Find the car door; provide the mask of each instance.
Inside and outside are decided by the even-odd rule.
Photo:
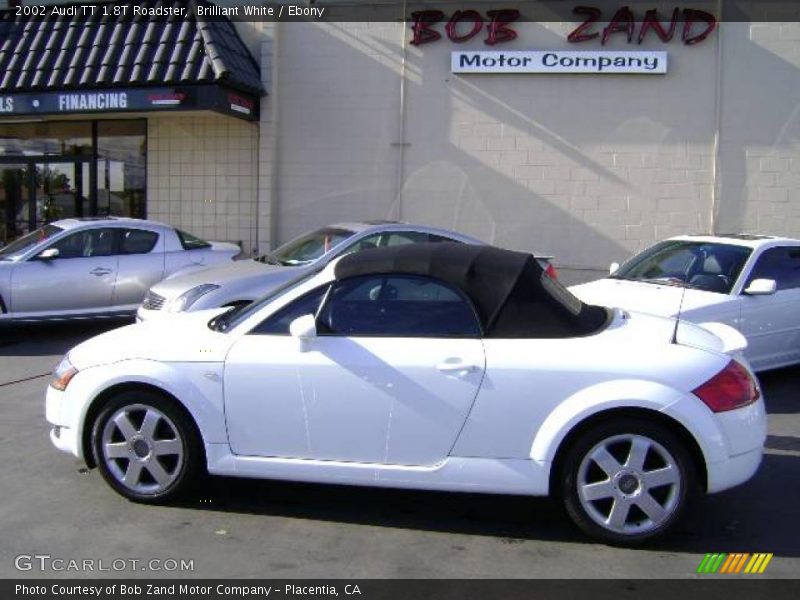
[[[118,259],[118,273],[114,289],[112,305],[117,306],[129,306],[141,304],[148,289],[163,279],[165,266],[164,251],[164,244],[159,233],[155,231],[137,228],[117,228],[119,254]]]
[[[436,281],[421,277],[369,276],[335,283],[331,289],[314,291],[271,317],[234,345],[226,360],[224,380],[227,425],[232,449],[237,454],[305,458],[321,460],[410,465],[434,465],[447,457],[465,421],[481,383],[486,363],[477,320],[470,304],[460,293]],[[288,333],[288,324],[297,317],[317,311],[318,335],[304,352]]]
[[[759,257],[745,283],[741,297],[741,330],[748,340],[746,355],[755,369],[761,370],[800,361],[800,277],[800,246],[782,246],[765,250]],[[765,295],[748,295],[745,290],[754,279],[771,279],[776,281],[776,293]]]
[[[54,314],[108,309],[110,305],[117,271],[117,259],[114,249],[114,228],[90,228],[71,233],[52,243],[46,249],[58,249],[58,257],[48,259],[30,258],[14,267],[12,278],[11,311],[16,314],[38,313],[43,314]]]

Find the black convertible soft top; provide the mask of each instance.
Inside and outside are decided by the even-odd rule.
[[[428,276],[441,280],[461,290],[472,302],[477,312],[485,337],[500,338],[559,338],[589,335],[605,327],[610,317],[610,311],[603,307],[584,304],[562,285],[547,276],[533,255],[488,246],[443,242],[413,244],[365,250],[346,255],[335,265],[335,278],[342,279],[363,275],[384,274],[406,274]]]

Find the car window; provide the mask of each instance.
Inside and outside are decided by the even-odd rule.
[[[433,279],[415,276],[393,276],[369,275],[338,282],[332,290],[328,300],[318,316],[319,330],[321,334],[352,336],[420,337],[479,337],[480,327],[472,306],[462,294]]]
[[[777,290],[792,289],[800,287],[800,247],[779,247],[767,250],[760,256],[750,275],[746,285],[756,279],[771,279],[776,281]]]
[[[6,259],[10,260],[23,254],[35,246],[57,234],[61,233],[63,229],[55,225],[47,224],[23,236],[0,249],[0,260]]]
[[[382,233],[376,233],[363,238],[354,243],[345,250],[343,254],[352,252],[365,250],[379,247],[381,244]]]
[[[342,254],[379,247],[397,246],[414,243],[443,242],[458,242],[458,241],[447,237],[423,232],[407,231],[401,231],[397,232],[380,232],[365,237],[349,246]]]
[[[82,258],[108,256],[114,254],[114,244],[115,230],[110,228],[84,230],[68,235],[52,244],[48,248],[54,248],[59,250],[58,259]]]
[[[425,243],[429,241],[429,234],[421,232],[416,232],[408,231],[406,232],[393,232],[386,234],[384,243],[381,245],[389,247],[416,243]]]
[[[146,254],[153,250],[159,238],[159,234],[155,232],[151,231],[136,229],[125,229],[120,231],[120,254]]]
[[[176,229],[176,233],[184,250],[194,250],[206,248],[210,248],[212,244],[198,237],[184,231]]]
[[[352,231],[339,228],[326,227],[302,236],[291,241],[278,248],[270,255],[271,259],[282,265],[289,266],[300,265],[309,263],[328,253],[334,247],[353,235]]]
[[[326,292],[330,286],[328,283],[318,288],[307,293],[276,312],[253,329],[250,333],[257,334],[267,334],[288,335],[291,322],[299,317],[311,314],[316,315],[320,304]]]
[[[459,243],[463,243],[458,240],[444,236],[439,235],[435,234],[429,234],[429,238],[428,241],[432,243],[450,242]]]
[[[681,240],[670,240],[657,245],[632,258],[610,277],[618,279],[626,279],[686,286],[707,291],[726,294],[730,292],[752,250],[746,247],[708,242],[697,242]]]

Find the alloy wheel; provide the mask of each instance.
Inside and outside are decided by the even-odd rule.
[[[651,438],[636,434],[624,434],[613,436],[600,441],[585,454],[579,466],[577,476],[577,493],[579,502],[589,518],[604,529],[621,535],[644,534],[657,529],[673,516],[680,503],[682,480],[682,474],[675,458],[666,448]]]
[[[180,476],[185,458],[185,444],[180,431],[173,420],[160,410],[152,406],[143,404],[124,405],[114,411],[107,420],[101,434],[101,448],[102,458],[109,473],[121,486],[138,494],[159,494],[171,487]]]

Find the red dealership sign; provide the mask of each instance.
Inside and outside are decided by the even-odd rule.
[[[713,32],[717,24],[716,18],[705,10],[675,8],[667,22],[662,21],[657,9],[646,10],[641,21],[637,21],[636,14],[627,6],[623,6],[611,15],[609,21],[600,21],[604,16],[601,9],[587,6],[578,6],[573,9],[573,13],[585,20],[566,37],[569,42],[576,43],[598,39],[603,46],[613,37],[618,38],[622,34],[630,44],[635,40],[639,44],[649,37],[655,36],[665,43],[671,41],[680,28],[680,39],[687,45],[693,45],[703,41]],[[453,43],[463,43],[473,39],[485,30],[484,44],[494,45],[514,40],[519,36],[511,24],[520,18],[520,10],[507,8],[487,11],[484,15],[473,9],[455,11],[447,20],[445,13],[439,10],[425,10],[412,13],[411,28],[412,32],[411,45],[421,45],[436,41],[445,36]],[[604,28],[598,23],[607,23]]]
[[[444,27],[447,38],[454,43],[463,43],[475,37],[484,27],[484,19],[477,10],[457,10],[450,18]],[[486,25],[487,37],[483,40],[487,45],[492,45],[513,40],[517,38],[517,32],[512,29],[509,24],[518,19],[520,12],[514,9],[487,10],[486,15],[489,20]],[[443,36],[434,26],[444,20],[445,14],[438,10],[425,10],[412,13],[412,37],[411,44],[420,45],[438,40]]]
[[[633,11],[627,6],[618,9],[606,26],[601,30],[594,25],[602,18],[602,12],[599,8],[580,6],[573,9],[573,13],[584,16],[585,21],[569,34],[567,38],[570,43],[583,42],[599,38],[603,46],[613,34],[622,34],[626,36],[628,44],[633,41],[636,27],[636,20]],[[701,42],[716,29],[716,18],[708,12],[687,8],[682,11],[682,19],[681,38],[684,44],[691,45]],[[647,10],[640,24],[636,41],[640,45],[652,31],[662,42],[668,42],[674,37],[681,14],[680,8],[675,8],[665,28],[656,9]]]

